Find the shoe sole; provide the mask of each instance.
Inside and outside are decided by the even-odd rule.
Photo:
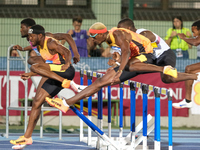
[[[173,106],[174,108],[179,109],[186,108],[190,109],[192,107],[188,108],[190,107],[183,107],[177,106]]]
[[[49,105],[58,109],[64,113],[66,113],[66,111],[64,111],[55,106],[55,104],[50,103],[47,99],[46,101]]]
[[[26,145],[16,145],[12,146],[12,149],[19,149],[17,150],[22,149],[23,149],[28,145],[24,144]]]
[[[173,106],[174,108],[178,109],[182,108],[179,106]]]

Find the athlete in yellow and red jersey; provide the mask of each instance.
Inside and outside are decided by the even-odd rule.
[[[47,45],[47,41],[50,40],[54,40],[60,44],[60,42],[53,38],[46,36],[45,37],[43,48],[39,45],[38,48],[41,55],[43,59],[49,63],[58,64],[63,64],[65,63],[65,59],[64,56],[58,53],[53,54],[49,51],[52,51],[48,49]]]
[[[113,79],[113,83],[121,76],[122,72],[122,70],[126,69],[127,71],[129,68],[129,66],[133,65],[135,70],[134,71],[147,71],[163,72],[164,68],[165,67],[154,66],[156,65],[151,65],[156,57],[153,54],[153,48],[151,44],[151,41],[145,37],[141,35],[124,28],[112,28],[109,32],[107,29],[105,25],[99,22],[97,22],[90,27],[89,31],[94,40],[95,43],[99,44],[103,42],[107,42],[110,46],[116,46],[120,48],[121,50],[121,57],[119,61],[121,63],[117,72],[114,78]],[[165,74],[173,75],[176,79],[177,75],[176,69],[174,74],[165,71]],[[140,64],[146,62],[148,66],[145,68],[140,67]],[[167,70],[172,70],[169,68],[167,68]]]
[[[91,26],[89,30],[90,34],[96,44],[100,44],[106,41],[110,45],[119,47],[121,50],[121,55],[119,59],[120,66],[116,68],[108,69],[106,73],[103,77],[97,79],[89,86],[79,93],[73,97],[69,99],[64,100],[58,99],[60,98],[52,99],[47,97],[46,100],[50,105],[59,109],[64,112],[68,110],[70,105],[72,105],[82,99],[86,97],[90,96],[99,91],[102,87],[110,85],[118,84],[131,78],[134,76],[137,76],[137,74],[127,74],[127,71],[124,70],[126,66],[132,65],[138,71],[146,71],[153,72],[151,71],[159,72],[163,72],[164,67],[157,66],[150,64],[145,64],[148,66],[144,69],[139,66],[144,62],[153,61],[153,54],[152,56],[153,49],[150,40],[143,36],[126,29],[120,28],[121,29],[114,28],[108,31],[105,25],[99,22],[97,22]],[[176,77],[177,72],[170,68],[166,68],[169,70],[163,73]]]
[[[135,57],[142,53],[153,53],[153,47],[151,45],[151,41],[143,36],[141,35],[124,28],[117,28],[115,27],[110,30],[109,31],[109,37],[111,41],[111,42],[110,44],[107,40],[108,45],[113,46],[117,46],[118,48],[118,45],[116,43],[114,35],[113,35],[116,30],[118,30],[122,31],[123,34],[125,34],[125,32],[130,34],[132,39],[131,40],[129,43],[131,53],[129,59],[132,59],[130,58]]]

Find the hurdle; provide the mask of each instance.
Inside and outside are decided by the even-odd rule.
[[[82,141],[90,144],[87,144],[98,149],[117,149],[121,150],[126,149],[137,149],[137,146],[143,141],[143,150],[148,150],[147,141],[147,135],[154,130],[154,150],[161,150],[160,135],[160,94],[168,95],[168,138],[169,136],[168,143],[168,150],[172,150],[172,91],[165,88],[162,88],[133,81],[128,80],[120,84],[120,115],[119,122],[120,120],[119,129],[119,137],[111,137],[111,99],[110,95],[111,95],[110,87],[109,85],[108,92],[108,136],[103,132],[102,111],[103,107],[102,98],[102,88],[98,93],[98,120],[97,127],[91,120],[91,116],[89,114],[92,104],[88,104],[88,118],[83,115],[82,111],[77,110],[75,107],[70,107],[81,119],[83,121],[92,129],[88,131],[88,137],[84,137],[84,133],[79,133],[82,137]],[[127,85],[130,86],[131,95],[130,100],[131,111],[130,114],[130,132],[127,136],[123,136],[123,85]],[[135,127],[135,103],[136,101],[135,96],[136,88],[141,88],[143,95],[143,121],[139,123],[137,127]],[[151,124],[147,129],[147,125],[152,118],[151,114],[147,115],[147,111],[148,101],[148,91],[153,91],[155,96],[155,123]],[[103,74],[84,70],[80,70],[81,80],[81,84],[83,81],[83,75],[87,75],[88,80],[88,85],[91,85],[92,77],[96,77],[98,78],[103,76]],[[91,137],[91,130],[93,130],[99,137]],[[142,128],[142,134],[136,138],[136,136]],[[92,103],[91,97],[89,97],[88,103]],[[80,126],[84,124],[80,122]],[[84,127],[80,127],[80,129],[82,128]],[[79,130],[82,132],[84,131]]]

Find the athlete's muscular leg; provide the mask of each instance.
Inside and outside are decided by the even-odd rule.
[[[44,77],[47,77],[58,81],[63,82],[64,78],[51,71],[50,72],[50,68],[49,64],[45,63],[36,63],[38,64],[33,64],[30,68],[31,71],[40,75]]]
[[[114,76],[115,76],[116,72],[112,69],[113,70],[109,70],[103,77],[99,78],[96,79],[95,82],[94,82],[89,86],[73,97],[69,99],[66,99],[66,101],[68,105],[72,105],[80,100],[90,96],[94,94],[99,91],[102,87],[111,85],[111,83]],[[120,82],[119,78],[118,81],[117,81],[114,83],[112,85],[117,84],[121,83]]]
[[[40,56],[31,56],[30,58],[29,56],[28,63],[28,64],[33,65],[31,64],[40,63],[45,63],[44,59]]]
[[[178,72],[178,74],[177,78],[173,78],[172,76],[166,75],[162,73],[161,74],[161,78],[164,83],[176,83],[177,82],[189,80],[190,81],[191,79],[192,83],[194,79],[195,81],[197,78],[197,74],[191,72],[191,74],[189,73],[182,73]]]
[[[195,73],[195,74],[199,72],[200,72],[200,63],[196,63],[191,65],[186,66],[185,71],[187,73]],[[187,100],[191,100],[191,96],[192,88],[193,80],[188,80],[184,82],[186,83],[185,84],[186,92],[185,97]]]
[[[129,66],[127,70],[127,66],[125,69],[127,71],[134,72],[132,71],[137,71],[152,72],[163,72],[164,67],[154,65],[141,62],[140,60],[136,58],[133,58],[129,60],[128,65]]]
[[[26,131],[24,135],[27,138],[31,137],[33,131],[39,118],[39,117],[41,110],[41,106],[44,102],[45,101],[45,97],[49,96],[49,95],[45,90],[41,88],[43,84],[47,79],[48,78],[42,78],[40,82],[36,91],[36,94],[33,100],[33,103],[31,111],[29,118],[28,126]]]

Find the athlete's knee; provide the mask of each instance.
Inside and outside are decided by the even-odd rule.
[[[185,72],[187,73],[191,73],[192,70],[190,69],[190,65],[189,65],[185,67]]]
[[[170,76],[165,76],[161,78],[162,82],[167,84],[170,83],[175,83],[176,81],[176,79]]]
[[[32,105],[32,109],[39,109],[43,103],[43,100],[40,99],[36,97],[33,99]]]
[[[33,65],[31,64],[40,63],[45,63],[43,59],[41,58],[43,57],[35,56],[31,56],[30,58],[29,56],[28,63],[28,64]]]
[[[32,55],[30,58],[29,56],[28,63],[29,64],[31,65],[37,62],[34,61],[36,61],[34,57]]]
[[[37,63],[33,64],[32,64],[30,68],[31,71],[33,72],[37,72],[37,70],[39,66],[39,64]]]

